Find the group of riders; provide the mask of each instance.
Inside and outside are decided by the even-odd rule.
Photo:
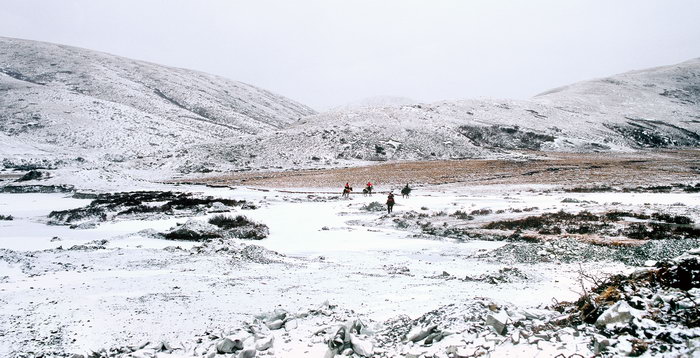
[[[390,191],[388,194],[386,204],[388,213],[392,213],[395,202],[393,191]],[[369,195],[371,196],[374,190],[374,186],[371,182],[367,182],[366,186],[362,191],[365,196]],[[348,198],[353,189],[347,181],[342,192],[342,197]],[[403,198],[408,198],[412,190],[407,183],[401,190],[401,194]]]

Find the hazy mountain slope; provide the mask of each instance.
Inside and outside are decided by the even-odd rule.
[[[500,156],[512,149],[579,151],[633,150],[640,148],[675,147],[696,147],[700,145],[700,58],[676,65],[626,73],[603,79],[588,81],[553,90],[526,101],[500,100],[469,100],[375,108],[363,108],[327,112],[308,117],[288,127],[284,133],[274,133],[227,148],[226,156],[248,157],[254,155],[254,162],[272,165],[286,161],[302,165],[340,163],[344,160],[398,160]]]
[[[641,147],[697,146],[700,138],[700,59],[694,59],[676,65],[660,67],[626,73],[606,78],[578,83],[549,91],[535,97],[532,101],[565,111],[585,114],[589,121],[601,123]]]
[[[356,100],[343,105],[332,108],[330,111],[342,111],[353,110],[363,108],[397,107],[419,103],[419,101],[407,97],[393,96],[378,96],[368,97]]]
[[[315,111],[298,103],[250,85],[194,71],[157,65],[79,48],[18,39],[0,38],[0,132],[35,146],[39,150],[45,147],[72,153],[93,154],[145,155],[163,150],[171,151],[175,148],[242,135],[257,134],[283,127]]]
[[[249,85],[194,71],[167,67],[77,48],[22,40],[0,38],[0,158],[11,168],[16,161],[45,159],[56,162],[56,167],[75,168],[74,175],[135,175],[146,178],[162,178],[185,173],[263,168],[296,168],[362,164],[369,161],[507,157],[520,156],[519,150],[588,152],[593,151],[627,151],[643,148],[700,147],[700,58],[680,64],[627,73],[579,83],[549,91],[526,101],[502,100],[469,100],[416,104],[387,103],[386,99],[355,107],[315,114],[310,108]]]

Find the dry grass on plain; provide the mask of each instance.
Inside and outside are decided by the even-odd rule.
[[[614,186],[656,185],[672,183],[700,181],[700,150],[644,151],[632,153],[549,153],[541,152],[525,154],[539,159],[521,160],[491,160],[471,159],[407,162],[388,162],[369,166],[312,170],[238,172],[229,174],[188,179],[180,182],[227,186],[240,185],[275,188],[330,188],[341,187],[347,182],[356,187],[361,187],[368,181],[381,185],[400,185],[407,184],[432,185],[454,183],[463,183],[467,185],[508,184],[547,184],[567,186],[607,185]]]

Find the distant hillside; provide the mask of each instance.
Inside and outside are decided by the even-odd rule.
[[[419,101],[407,97],[393,96],[375,96],[361,99],[339,106],[333,108],[329,111],[344,111],[365,108],[396,107],[406,105],[410,105],[419,103]]]
[[[188,146],[277,130],[307,115],[315,113],[312,109],[283,97],[250,85],[195,71],[152,64],[89,50],[54,44],[0,37],[0,129],[0,155],[35,155],[101,157],[123,160],[161,153],[170,154]]]
[[[629,151],[648,148],[700,147],[700,59],[578,83],[549,91],[528,100],[463,100],[420,104],[406,98],[374,98],[318,114],[308,107],[250,85],[199,72],[162,66],[73,47],[0,37],[0,158],[6,168],[25,167],[22,163],[40,163],[40,167],[71,169],[73,175],[107,177],[126,175],[160,179],[192,173],[239,170],[305,168],[354,165],[380,161],[519,157],[521,150],[581,152]]]
[[[513,149],[573,152],[624,151],[648,148],[698,147],[700,143],[700,59],[695,59],[680,64],[626,73],[606,78],[583,82],[550,91],[525,101],[503,100],[468,100],[381,107],[367,107],[321,113],[293,124],[283,132],[271,134],[227,147],[225,156],[243,157],[256,156],[253,164],[274,166],[284,162],[302,166],[346,164],[356,161],[418,160],[458,158],[508,157]]]

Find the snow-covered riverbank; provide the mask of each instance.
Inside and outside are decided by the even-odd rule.
[[[256,210],[229,209],[229,214],[241,214],[269,226],[269,237],[260,241],[235,240],[235,245],[209,243],[205,250],[193,250],[200,242],[162,240],[144,229],[160,232],[191,219],[206,222],[214,213],[204,213],[191,217],[154,217],[146,219],[119,218],[83,230],[47,224],[48,213],[88,205],[89,199],[73,199],[70,194],[0,194],[0,214],[12,214],[14,221],[0,221],[0,300],[5,308],[0,316],[0,356],[10,356],[28,352],[83,352],[150,341],[185,342],[205,332],[220,332],[243,326],[260,314],[282,308],[290,312],[304,311],[328,302],[342,310],[377,325],[405,314],[414,319],[425,313],[450,304],[466,305],[484,301],[526,309],[543,307],[557,301],[570,301],[579,298],[581,270],[592,276],[632,272],[633,268],[614,261],[564,262],[554,259],[534,264],[525,262],[503,262],[483,256],[506,245],[507,241],[459,240],[431,235],[397,226],[395,220],[410,212],[423,213],[428,220],[442,212],[489,210],[495,214],[475,217],[470,226],[498,218],[514,218],[561,210],[601,212],[613,207],[622,210],[662,210],[700,219],[700,193],[564,193],[545,186],[501,186],[467,187],[448,185],[418,189],[410,199],[397,198],[394,216],[385,216],[385,212],[362,210],[372,203],[386,200],[383,192],[371,196],[353,195],[348,201],[335,195],[287,192],[272,189],[214,188],[199,186],[163,186],[163,190],[187,191],[218,198],[244,200],[257,206]],[[324,342],[298,332],[311,331],[319,320],[298,320],[299,330],[275,341],[273,353],[280,357],[321,356],[328,349]],[[263,247],[258,256],[233,254],[249,243]],[[497,281],[464,278],[499,277]]]

